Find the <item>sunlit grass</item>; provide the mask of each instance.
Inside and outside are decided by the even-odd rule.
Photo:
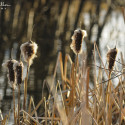
[[[90,87],[90,71],[86,64],[86,53],[82,52],[81,56],[77,54],[74,63],[69,55],[65,55],[65,59],[63,63],[62,57],[62,53],[59,53],[57,59],[52,81],[50,82],[45,82],[49,89],[49,97],[42,97],[39,103],[35,106],[34,99],[30,97],[29,105],[26,107],[27,90],[29,67],[27,69],[27,73],[26,77],[24,81],[24,96],[23,107],[20,107],[20,93],[18,93],[18,104],[13,103],[18,107],[17,109],[15,106],[14,113],[15,124],[21,124],[31,125],[35,124],[39,125],[43,124],[47,125],[51,124],[52,125],[61,125],[59,124],[68,125],[88,125],[97,124],[97,125],[124,124],[125,115],[125,111],[124,106],[125,105],[124,98],[124,91],[125,93],[124,86],[125,82],[124,77],[125,77],[124,66],[124,59],[121,53],[121,58],[122,62],[118,62],[122,65],[122,70],[119,74],[114,77],[111,76],[112,70],[115,74],[119,73],[112,68],[114,67],[106,69],[105,65],[103,62],[96,43],[95,42],[93,54],[94,58],[93,62],[94,66],[94,79],[93,88]],[[3,118],[1,111],[0,113],[1,121],[3,125],[7,124],[9,118],[9,114]],[[99,54],[100,64],[102,67],[97,70],[96,61],[96,54]],[[111,80],[118,76],[119,82],[115,88],[114,84],[116,84]],[[41,115],[37,113],[39,108],[44,105],[44,110]],[[104,71],[107,76],[107,80],[103,81],[103,77]],[[59,81],[57,78],[58,74],[60,70],[61,77]],[[115,58],[113,58],[114,63],[113,66],[115,65]],[[13,92],[13,99],[15,98]],[[44,86],[42,90],[44,92]],[[19,89],[20,92],[20,86]]]

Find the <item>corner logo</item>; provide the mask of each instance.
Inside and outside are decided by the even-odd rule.
[[[0,2],[0,6],[1,10],[6,9],[8,9],[6,8],[11,6],[12,5],[7,4],[4,2]]]

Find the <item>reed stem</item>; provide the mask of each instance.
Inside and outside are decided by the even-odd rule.
[[[13,100],[14,112],[14,124],[16,125],[16,120],[15,107],[15,100],[14,87],[14,83],[13,85]]]
[[[46,98],[44,96],[45,108],[45,119],[46,117],[45,121],[45,125],[47,125],[47,107],[46,102]]]
[[[106,121],[106,125],[110,125],[112,122],[112,121],[111,117],[112,119],[111,114],[111,81],[110,80],[108,81],[107,92],[107,99],[106,103],[107,101],[106,110],[106,115],[107,113],[106,117],[107,115]],[[111,71],[109,71],[109,77],[108,75],[109,79],[112,78],[111,77]]]
[[[20,125],[20,85],[18,85],[18,125]]]
[[[28,79],[29,67],[30,67],[28,62],[27,68],[27,72],[26,77],[24,81],[24,98],[23,109],[25,110],[26,109],[26,105],[27,93],[27,83]]]

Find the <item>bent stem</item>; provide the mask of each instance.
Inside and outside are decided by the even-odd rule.
[[[20,125],[20,85],[18,85],[18,125]]]
[[[26,108],[26,104],[27,92],[27,83],[28,79],[29,67],[30,67],[28,62],[27,67],[27,72],[26,77],[24,81],[24,97],[23,110],[27,109]]]
[[[14,87],[14,83],[13,85],[13,100],[14,112],[14,122],[16,125],[16,121],[15,108],[15,100]]]

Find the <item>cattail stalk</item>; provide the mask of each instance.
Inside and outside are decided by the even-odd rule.
[[[33,62],[33,60],[36,56],[36,54],[38,47],[36,43],[30,40],[30,41],[25,43],[21,45],[20,50],[21,48],[21,54],[23,57],[25,62],[27,62],[27,72],[26,77],[24,81],[24,98],[23,109],[25,110],[26,109],[26,105],[27,93],[27,87],[28,75],[30,66]]]
[[[20,85],[18,85],[18,125],[20,125]]]
[[[16,120],[15,107],[15,100],[14,87],[14,83],[13,85],[13,101],[14,113],[14,124],[16,124]]]
[[[26,105],[27,91],[27,87],[28,75],[30,66],[33,62],[33,60],[36,56],[36,54],[38,47],[36,43],[30,40],[30,41],[25,43],[21,45],[20,50],[21,48],[21,54],[23,57],[25,62],[27,62],[27,72],[26,77],[24,81],[24,98],[23,109],[25,110],[26,109]]]
[[[18,86],[18,125],[20,125],[20,83],[21,85],[23,78],[22,80],[23,68],[23,64],[20,60],[20,62],[16,62],[13,66],[14,71],[15,73],[16,79],[16,83]]]
[[[71,73],[73,73],[72,76],[73,74],[74,81],[76,81],[77,77],[77,71],[79,67],[79,63],[78,56],[82,51],[82,46],[83,38],[87,36],[87,34],[85,30],[84,30],[79,29],[75,30],[73,35],[71,39],[72,39],[72,42],[70,46],[74,53],[76,54],[76,58],[74,68],[73,70],[75,70]],[[74,107],[75,103],[75,99],[74,101],[75,95],[74,89],[75,91],[76,82],[74,82],[73,84],[72,82],[72,102]]]
[[[107,117],[106,120],[106,125],[110,125],[112,122],[112,120],[111,116],[112,118],[111,114],[111,110],[112,106],[111,101],[111,80],[108,81],[107,92],[107,98],[106,103],[107,101],[106,108]],[[109,77],[108,75],[109,78],[107,79],[111,79],[111,71],[109,71]]]
[[[27,83],[28,79],[29,67],[30,67],[28,63],[27,68],[27,72],[26,77],[24,81],[24,98],[23,109],[25,110],[26,109],[26,105],[27,93]]]
[[[111,73],[113,69],[115,63],[115,59],[117,55],[118,49],[117,51],[116,46],[114,49],[110,49],[108,53],[107,54],[108,67],[109,71],[109,75],[108,78],[109,76],[108,80],[109,79],[107,87],[107,99],[106,103],[107,101],[106,108],[107,116],[106,120],[106,124],[109,125],[112,123],[112,116],[111,111],[112,107],[111,94],[111,79],[110,81],[111,77]]]

